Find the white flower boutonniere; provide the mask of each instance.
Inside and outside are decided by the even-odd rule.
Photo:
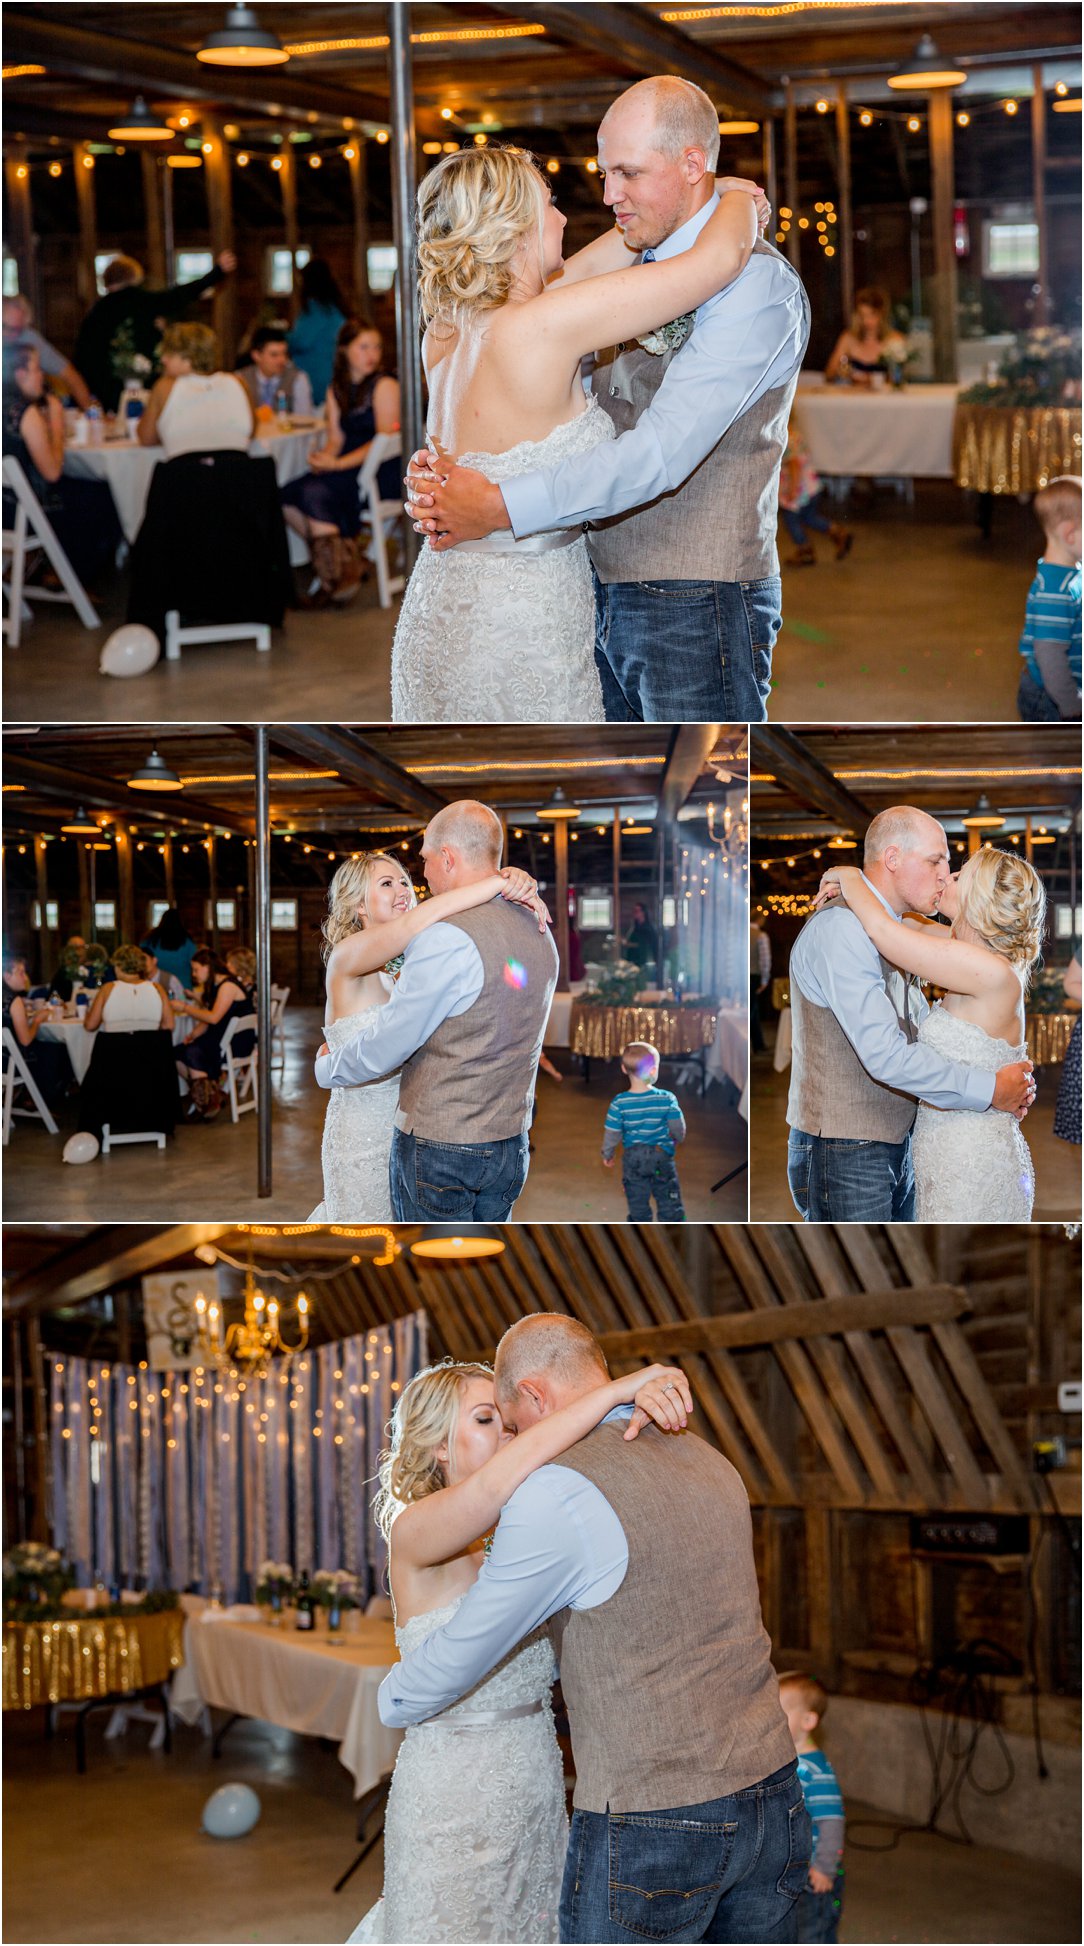
[[[671,350],[679,350],[686,342],[694,329],[695,313],[690,312],[638,338],[638,342],[644,350],[653,355],[662,355]]]

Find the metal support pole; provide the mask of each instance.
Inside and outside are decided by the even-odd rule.
[[[776,133],[774,121],[766,117],[762,130],[762,161],[763,185],[772,208],[770,230],[778,224],[779,211],[778,202],[778,183],[776,149]]]
[[[854,309],[855,284],[854,271],[852,174],[849,111],[846,84],[841,82],[838,86],[836,109],[836,132],[837,136],[839,205],[837,231],[840,256],[842,309],[844,328],[848,328]]]
[[[425,433],[416,278],[414,274],[413,225],[416,194],[416,158],[410,5],[402,0],[386,8],[389,37],[388,57],[392,139],[392,193],[394,233],[398,267],[395,285],[398,360],[401,404],[402,449],[404,461],[424,444]],[[418,540],[410,521],[403,522],[404,570],[408,576],[417,558]]]
[[[569,934],[568,889],[569,830],[567,820],[560,819],[555,822],[554,833],[556,903],[554,917],[555,942],[558,950],[559,964],[557,990],[563,992],[569,989]]]
[[[40,980],[47,981],[50,977],[50,970],[54,964],[56,943],[53,931],[48,925],[48,848],[45,838],[39,835],[34,838],[34,850],[36,877],[36,891],[39,908],[39,935],[41,958],[38,972]]]
[[[218,898],[216,837],[212,832],[205,841],[208,861],[208,892],[210,911],[210,933],[213,951],[217,954],[219,950]]]
[[[266,724],[257,728],[255,751],[256,787],[256,856],[257,908],[255,948],[257,967],[256,995],[257,999],[258,1100],[257,1108],[258,1144],[257,1195],[263,1199],[272,1194],[271,1098],[270,1069],[271,1053],[270,818],[268,762],[269,756],[269,734]]]
[[[1038,243],[1038,270],[1033,321],[1036,326],[1046,326],[1050,317],[1049,244],[1046,197],[1046,104],[1041,63],[1033,66],[1033,91],[1031,108],[1032,192]]]
[[[785,142],[785,186],[786,204],[791,213],[786,245],[787,254],[794,268],[800,269],[800,232],[798,227],[799,205],[798,145],[797,138],[797,108],[793,84],[788,78],[786,82],[786,95],[784,128]]]
[[[90,864],[91,851],[89,846],[83,838],[76,838],[76,844],[80,915],[80,932],[83,938],[88,941],[92,939],[92,921],[93,915],[91,899]]]
[[[666,826],[661,821],[657,827],[656,860],[656,984],[660,989],[666,986],[664,967],[665,961],[664,926],[663,922],[665,891],[666,843]]]
[[[621,958],[621,823],[620,806],[615,803],[613,811],[612,840],[612,872],[613,934],[615,946],[615,960]]]

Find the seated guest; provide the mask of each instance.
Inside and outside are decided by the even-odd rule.
[[[85,583],[112,562],[123,537],[110,488],[103,482],[64,476],[64,417],[58,397],[48,392],[38,352],[34,345],[13,346],[5,344],[3,354],[3,454],[17,459],[77,576]],[[4,526],[12,527],[15,517],[15,495],[5,486],[3,494]]]
[[[236,257],[229,251],[220,254],[213,269],[201,278],[162,290],[146,290],[143,265],[129,256],[117,255],[106,265],[102,277],[105,293],[91,308],[81,326],[72,357],[92,393],[107,411],[116,412],[125,379],[138,369],[135,359],[146,360],[144,370],[153,370],[164,323],[179,318],[194,300],[236,269]]]
[[[276,412],[280,395],[285,395],[289,412],[301,418],[313,413],[312,389],[308,375],[290,362],[287,345],[287,330],[285,326],[268,325],[259,328],[253,336],[250,348],[250,362],[239,369],[236,375],[245,388],[256,412]]]
[[[238,948],[228,952],[225,957],[225,963],[230,973],[254,1005],[256,984],[256,955],[248,949]]]
[[[182,989],[186,989],[191,985],[193,957],[197,949],[196,944],[190,936],[177,908],[171,905],[163,914],[158,923],[141,943],[143,951],[153,953],[161,974],[176,975]]]
[[[220,1080],[224,1063],[220,1041],[231,1019],[243,1017],[252,1011],[252,999],[226,965],[210,948],[200,947],[192,957],[192,973],[197,985],[195,999],[176,1004],[175,1012],[202,1024],[185,1045],[178,1069],[188,1080],[192,1097],[188,1115],[191,1120],[213,1120],[221,1108],[223,1095]],[[256,1036],[250,1031],[235,1038],[234,1051],[239,1056],[250,1053]]]
[[[891,365],[902,366],[907,354],[906,340],[892,329],[888,295],[882,290],[872,286],[857,291],[854,312],[849,327],[841,333],[827,363],[825,374],[827,381],[838,380],[862,387],[870,387],[874,374],[887,372]]]
[[[145,947],[142,948],[146,962],[147,976],[164,994],[171,1001],[183,1001],[185,996],[183,986],[176,974],[165,972],[160,966],[155,952]]]
[[[120,945],[113,953],[113,978],[98,991],[83,1020],[84,1030],[97,1033],[87,1075],[80,1093],[79,1127],[100,1137],[104,1124],[113,1132],[146,1131],[172,1133],[178,1112],[179,1091],[170,1036],[173,1024],[173,1006],[161,987],[150,977],[146,955],[135,945]]]
[[[288,351],[295,365],[309,376],[313,400],[318,408],[323,404],[331,377],[338,335],[346,319],[347,307],[330,267],[324,259],[315,256],[301,268],[298,279],[299,313],[289,332]]]
[[[254,432],[254,413],[246,390],[237,375],[219,370],[218,345],[213,331],[204,324],[172,324],[163,335],[161,350],[162,375],[155,383],[137,431],[141,445],[162,445],[169,460],[185,453],[226,450],[245,451]]]
[[[307,541],[320,589],[317,601],[348,602],[356,593],[364,572],[356,538],[362,522],[357,478],[376,434],[398,431],[400,408],[398,381],[382,371],[382,342],[379,331],[357,319],[349,319],[339,332],[331,383],[326,399],[327,435],[324,445],[309,456],[309,473],[281,489],[286,522]],[[380,467],[377,490],[383,499],[401,498],[400,459],[392,458]]]
[[[85,411],[91,402],[91,393],[83,378],[71,362],[33,327],[33,311],[28,299],[21,293],[2,301],[2,326],[3,344],[14,348],[31,347],[37,350],[43,373],[49,381],[55,380],[61,392],[70,396],[75,406]]]
[[[47,1009],[37,1010],[31,1018],[25,998],[31,984],[25,961],[8,953],[3,960],[2,1026],[10,1030],[20,1049],[24,1061],[48,1106],[55,1107],[62,1099],[73,1079],[72,1069],[66,1047],[58,1042],[38,1039],[40,1029],[48,1023]]]

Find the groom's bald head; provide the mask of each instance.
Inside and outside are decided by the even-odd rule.
[[[426,875],[431,890],[438,892],[488,876],[500,866],[504,835],[499,819],[491,808],[477,800],[460,800],[445,807],[434,816],[423,835],[422,851]]]
[[[494,1363],[494,1396],[505,1423],[519,1431],[605,1382],[609,1375],[602,1349],[588,1328],[573,1318],[551,1313],[535,1313],[518,1320],[500,1339]]]
[[[867,877],[899,914],[909,911],[934,914],[951,873],[947,841],[942,826],[925,812],[913,806],[893,806],[878,814],[866,830],[864,850],[864,870]]]
[[[918,850],[930,843],[944,840],[944,833],[939,823],[919,808],[908,806],[893,806],[878,814],[867,828],[864,843],[864,865],[868,867],[881,860],[890,849],[906,852]]]

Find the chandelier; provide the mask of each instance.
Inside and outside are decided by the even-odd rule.
[[[296,1297],[297,1341],[290,1343],[283,1337],[281,1327],[282,1308],[276,1298],[268,1298],[258,1284],[250,1245],[243,1292],[244,1318],[226,1325],[221,1304],[198,1293],[194,1302],[197,1315],[197,1344],[201,1357],[218,1368],[251,1380],[265,1376],[276,1353],[288,1359],[305,1348],[309,1334],[309,1300],[302,1289]]]
[[[709,837],[724,856],[745,865],[748,837],[748,798],[742,798],[740,812],[736,817],[728,799],[723,805],[721,815],[717,818],[716,805],[710,802],[707,807],[707,820]]]

